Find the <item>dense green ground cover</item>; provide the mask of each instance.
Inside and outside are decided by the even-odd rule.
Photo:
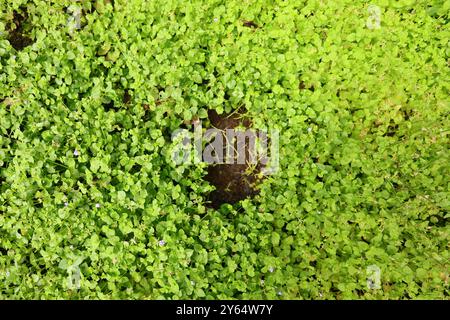
[[[366,1],[253,1],[247,0],[211,1],[81,1],[68,8],[72,1],[1,0],[0,37],[0,298],[258,298],[303,299],[448,298],[449,182],[449,1],[373,1],[377,11]],[[204,201],[211,188],[204,180],[205,166],[174,165],[170,160],[172,132],[197,115],[204,120],[208,109],[226,112],[244,104],[256,128],[270,127],[280,131],[280,170],[263,181],[259,196],[214,211]],[[367,286],[370,265],[380,269],[380,288]],[[81,8],[79,29],[72,13]]]

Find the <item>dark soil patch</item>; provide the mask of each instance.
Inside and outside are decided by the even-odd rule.
[[[233,164],[222,163],[210,165],[205,180],[217,188],[209,194],[210,207],[217,209],[224,203],[234,204],[241,200],[255,196],[259,191],[255,188],[259,181],[258,174],[261,170],[261,164],[255,164],[252,170],[248,164],[237,164],[236,158]],[[211,110],[207,113],[212,126],[220,130],[231,129],[241,126],[248,128],[252,127],[250,119],[243,117],[243,110],[236,111],[231,114],[225,114],[219,115],[215,110]],[[248,159],[248,152],[249,148],[247,140],[246,147],[246,159]]]
[[[125,89],[123,97],[123,102],[124,104],[128,104],[131,100],[131,95],[129,90],[127,89]]]
[[[28,18],[28,14],[26,10],[22,8],[21,12],[14,11],[13,16],[13,20],[8,26],[9,31],[9,35],[8,40],[13,48],[19,51],[32,44],[33,42],[31,38],[26,35],[26,31],[25,24]]]
[[[309,86],[307,86],[305,82],[301,80],[298,87],[300,90],[304,90],[306,89],[312,91],[313,93],[315,89],[313,85]]]
[[[258,28],[258,26],[255,22],[251,21],[244,21],[243,24],[246,27],[253,28],[257,29],[255,28]]]
[[[245,128],[250,128],[251,124],[251,120],[243,116],[245,110],[241,109],[230,114],[223,114],[219,115],[215,110],[208,110],[208,117],[212,126],[218,129],[222,130],[235,128],[242,124]]]

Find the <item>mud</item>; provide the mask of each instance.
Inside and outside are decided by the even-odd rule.
[[[28,14],[27,14],[26,10],[22,10],[22,12],[14,11],[13,18],[12,22],[8,26],[9,31],[9,35],[8,40],[13,48],[18,51],[22,50],[33,43],[32,39],[26,35],[25,25],[28,18]]]
[[[260,164],[255,164],[251,168],[249,164],[222,164],[218,164],[210,165],[205,180],[217,188],[210,193],[208,199],[210,207],[217,209],[224,203],[234,204],[249,197],[252,197],[258,194],[257,185],[260,182],[258,176],[261,170]],[[209,110],[208,115],[212,127],[223,130],[236,128],[241,125],[246,128],[251,128],[251,120],[244,116],[244,110],[236,111],[230,114],[223,114],[219,115],[215,110]],[[246,143],[246,155],[248,158],[248,143]]]

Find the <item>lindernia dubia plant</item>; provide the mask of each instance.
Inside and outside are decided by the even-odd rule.
[[[97,0],[90,1],[4,0],[0,6],[0,298],[10,299],[448,299],[448,247],[450,135],[449,70],[450,48],[448,44],[449,1],[339,0],[253,1]]]

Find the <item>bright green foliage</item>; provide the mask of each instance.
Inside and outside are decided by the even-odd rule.
[[[67,7],[75,2],[66,0],[0,0],[0,298],[132,299],[227,298],[271,299],[374,299],[425,298],[448,299],[450,181],[449,130],[450,126],[449,79],[450,54],[448,16],[450,1],[373,1],[380,9],[380,28],[367,28],[369,2],[356,0],[328,1],[250,1],[114,0],[114,7],[107,1],[81,1],[74,4],[82,9],[81,29],[69,30]],[[212,188],[204,180],[205,166],[174,165],[169,159],[172,132],[197,115],[204,120],[208,107],[227,112],[244,104],[256,127],[268,127],[280,130],[280,171],[264,180],[259,197],[217,210],[206,208],[205,198]],[[7,26],[18,8],[26,8],[32,44],[18,52],[9,44]],[[380,268],[381,289],[368,289],[366,269],[373,264]],[[79,289],[68,285],[72,268],[80,268]],[[258,27],[245,27],[244,21],[253,21]]]

